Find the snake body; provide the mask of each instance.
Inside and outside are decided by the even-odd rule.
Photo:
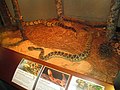
[[[28,50],[32,51],[33,50],[37,50],[42,52],[39,54],[39,59],[43,60],[47,60],[54,57],[57,57],[66,59],[72,62],[78,62],[85,59],[89,56],[91,49],[91,47],[93,39],[92,34],[90,34],[86,44],[86,48],[82,53],[76,54],[70,54],[65,52],[57,51],[51,52],[44,56],[44,49],[42,48],[36,48],[32,46],[28,47]]]
[[[63,23],[59,21],[55,21],[53,22],[46,20],[33,20],[35,21],[31,21],[23,22],[24,27],[25,26],[30,26],[40,24],[42,24],[48,27],[58,26],[66,29],[73,30],[71,31],[76,32],[76,30],[72,27],[68,26]]]

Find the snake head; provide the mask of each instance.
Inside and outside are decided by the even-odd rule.
[[[32,50],[36,49],[32,46],[27,48],[29,49],[28,50],[32,51]]]

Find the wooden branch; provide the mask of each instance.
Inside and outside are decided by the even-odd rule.
[[[109,40],[114,36],[116,28],[118,24],[119,15],[120,9],[120,1],[118,0],[112,0],[110,11],[110,12],[107,22],[107,35],[106,35],[108,40]]]
[[[22,23],[22,17],[20,11],[19,5],[18,4],[18,0],[11,0],[13,7],[13,8],[15,14],[15,18],[17,26],[20,31],[23,38],[25,41],[27,39],[24,33]]]
[[[63,14],[63,9],[62,0],[55,0],[56,2],[56,8],[58,17],[61,22]]]
[[[0,12],[4,26],[11,26],[12,25],[11,21],[12,22],[10,18],[10,13],[6,4],[5,0],[1,0],[0,3]]]

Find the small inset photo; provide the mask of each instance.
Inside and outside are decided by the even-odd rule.
[[[83,79],[78,77],[72,76],[72,78],[68,87],[68,90],[104,90],[105,88],[105,87],[96,83]]]
[[[48,67],[44,67],[43,71],[41,75],[41,78],[45,79],[49,81],[62,87],[66,87],[67,81],[68,83],[69,75],[67,74],[62,72]]]
[[[18,66],[18,68],[24,71],[34,75],[37,76],[42,66],[41,64],[28,60],[23,58]]]

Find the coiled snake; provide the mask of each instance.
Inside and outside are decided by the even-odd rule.
[[[66,59],[72,62],[78,62],[85,59],[89,56],[91,49],[92,42],[93,40],[93,36],[91,32],[90,34],[86,44],[86,48],[82,53],[76,54],[70,54],[65,52],[57,51],[51,52],[44,56],[44,49],[42,48],[36,48],[32,46],[28,47],[28,50],[32,51],[33,50],[37,50],[42,52],[39,54],[39,59],[43,60],[47,60],[54,57],[58,57]]]

